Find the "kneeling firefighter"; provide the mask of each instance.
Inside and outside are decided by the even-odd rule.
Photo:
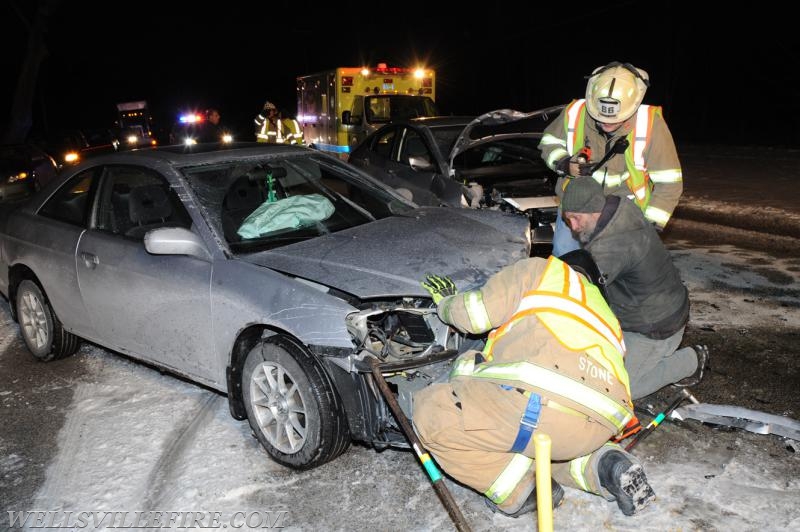
[[[553,502],[556,507],[564,496],[560,483],[615,500],[624,515],[632,515],[643,508],[655,497],[639,461],[608,440],[622,431],[633,415],[628,378],[623,362],[624,346],[621,328],[599,288],[589,278],[599,279],[599,272],[586,250],[578,250],[561,257],[523,259],[493,275],[481,288],[457,295],[454,283],[448,277],[428,276],[423,285],[432,294],[440,319],[464,332],[474,334],[490,333],[482,352],[472,350],[461,354],[456,360],[448,383],[430,385],[414,395],[413,422],[421,441],[448,474],[486,496],[488,506],[513,518],[536,509],[533,433],[540,431],[552,439]]]

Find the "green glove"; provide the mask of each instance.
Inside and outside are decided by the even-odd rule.
[[[426,281],[421,282],[421,284],[431,295],[435,304],[437,304],[445,297],[455,295],[457,291],[455,284],[449,277],[427,274],[426,277]]]

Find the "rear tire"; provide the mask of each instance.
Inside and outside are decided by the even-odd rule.
[[[260,341],[247,355],[242,372],[242,390],[248,421],[255,436],[273,459],[282,465],[301,470],[314,468],[335,458],[346,450],[350,442],[349,430],[340,399],[320,364],[301,344],[286,336],[278,335]]]
[[[45,362],[64,358],[74,353],[80,345],[80,338],[66,331],[50,306],[49,302],[38,285],[32,281],[25,279],[18,285],[16,296],[16,310],[21,334],[26,345],[35,358]]]

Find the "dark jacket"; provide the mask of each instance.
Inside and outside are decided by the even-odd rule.
[[[655,339],[668,338],[686,325],[689,315],[689,305],[688,292],[681,279],[678,271],[655,229],[644,217],[640,209],[631,201],[624,197],[608,196],[602,214],[586,248],[590,252],[606,280],[606,288],[610,305],[619,320],[623,330],[640,333]]]

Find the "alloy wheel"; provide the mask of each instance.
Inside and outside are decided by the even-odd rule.
[[[20,319],[20,323],[25,335],[38,350],[44,347],[49,343],[49,332],[45,308],[42,302],[36,295],[31,292],[27,292],[21,297]]]
[[[300,450],[306,441],[307,429],[307,410],[295,380],[283,366],[275,362],[264,362],[254,371],[250,383],[252,407],[255,414],[257,423],[270,444],[283,453],[291,454]]]

